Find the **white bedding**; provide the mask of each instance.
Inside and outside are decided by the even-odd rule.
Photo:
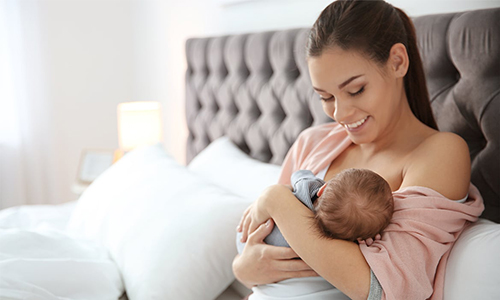
[[[0,228],[6,229],[7,228],[12,228],[33,230],[40,229],[51,229],[63,231],[66,229],[67,224],[76,205],[77,201],[73,201],[58,205],[29,205],[13,207],[2,210],[0,210]]]
[[[0,294],[2,298],[16,299],[117,299],[123,292],[123,286],[117,266],[109,257],[107,250],[90,243],[71,238],[59,231],[14,229],[0,229]]]
[[[117,266],[110,258],[107,250],[94,243],[69,237],[64,231],[76,203],[68,203],[61,205],[43,205],[14,207],[0,211],[0,299],[7,299],[104,299],[118,299],[124,291],[122,280]]]
[[[99,299],[96,294],[102,295],[102,299],[118,299],[126,287],[130,299],[150,299],[152,294],[161,295],[161,299],[225,300],[242,299],[233,291],[222,293],[234,279],[231,270],[231,263],[236,251],[234,244],[234,229],[243,211],[250,202],[212,184],[177,164],[157,146],[128,154],[86,190],[78,202],[61,205],[21,206],[0,211],[0,239],[11,246],[7,249],[0,249],[0,264],[6,263],[0,278],[0,299]],[[93,276],[96,272],[102,276]]]
[[[276,182],[280,167],[253,161],[225,138],[214,142],[187,168],[181,168],[157,148],[145,149],[133,155],[129,154],[83,195],[80,204],[21,206],[0,211],[0,299],[118,299],[126,286],[131,300],[151,298],[140,289],[146,286],[148,291],[155,290],[162,299],[179,299],[212,300],[234,280],[231,271],[231,262],[236,252],[234,241],[235,227],[243,210],[263,188]],[[448,261],[444,300],[487,299],[499,299],[500,273],[500,225],[482,220],[466,229],[452,250]],[[65,227],[74,211],[74,225],[82,224],[85,231],[103,236],[101,244],[68,235]],[[217,300],[241,299],[235,292],[225,293],[218,296]],[[176,179],[183,177],[183,186]],[[242,295],[247,291],[237,289]],[[243,179],[238,174],[246,174]]]

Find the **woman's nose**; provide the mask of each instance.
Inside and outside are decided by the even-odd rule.
[[[335,106],[333,114],[333,118],[338,122],[343,122],[350,119],[349,118],[354,114],[354,109],[348,102],[344,101],[337,101],[339,100],[335,101]]]

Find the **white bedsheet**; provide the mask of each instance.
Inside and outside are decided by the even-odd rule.
[[[12,207],[6,209],[0,210],[0,228],[4,229],[8,228],[27,229],[31,230],[40,229],[52,229],[64,231],[74,209],[76,205],[77,201],[73,201],[67,203],[56,205],[27,205]]]
[[[123,294],[124,288],[117,265],[110,258],[108,252],[105,248],[91,242],[70,237],[64,231],[68,220],[74,207],[74,203],[60,205],[28,206],[15,207],[0,211],[0,299],[73,299],[77,300],[82,299],[117,299]]]

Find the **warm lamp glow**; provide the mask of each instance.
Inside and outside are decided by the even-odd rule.
[[[156,144],[162,140],[161,107],[158,102],[129,102],[119,104],[117,109],[118,117],[118,130],[120,151],[129,151],[137,147],[142,146]]]

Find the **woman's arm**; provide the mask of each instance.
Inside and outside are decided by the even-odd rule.
[[[270,218],[267,222],[262,224],[249,236],[244,249],[242,253],[235,258],[233,262],[233,271],[237,279],[249,288],[259,284],[268,284],[291,278],[303,277],[318,276],[307,264],[305,264],[291,248],[268,245],[264,243],[265,237],[270,234],[274,226],[274,222]]]
[[[251,232],[263,222],[269,218],[273,218],[288,242],[298,255],[320,275],[353,299],[366,299],[370,284],[370,269],[358,246],[353,243],[340,240],[323,239],[316,233],[310,220],[312,213],[296,199],[290,191],[285,187],[277,185],[266,190],[249,212],[249,217],[243,219],[243,232]],[[461,199],[467,191],[470,178],[470,164],[467,145],[456,135],[449,133],[437,133],[429,138],[413,152],[409,163],[403,171],[403,183],[401,187],[418,186],[428,187],[440,193],[450,199]],[[407,238],[409,248],[413,242],[419,243],[417,239]],[[424,277],[429,274],[422,273]],[[398,239],[398,235],[393,238]]]
[[[308,265],[320,275],[352,299],[367,299],[370,287],[370,269],[361,252],[358,245],[352,242],[324,238],[315,232],[311,218],[313,214],[310,210],[299,202],[287,187],[280,185],[276,185],[267,189],[248,212],[249,216],[243,223],[243,233],[254,230],[270,216],[276,223],[292,248],[304,261]],[[288,223],[287,220],[294,220]]]

